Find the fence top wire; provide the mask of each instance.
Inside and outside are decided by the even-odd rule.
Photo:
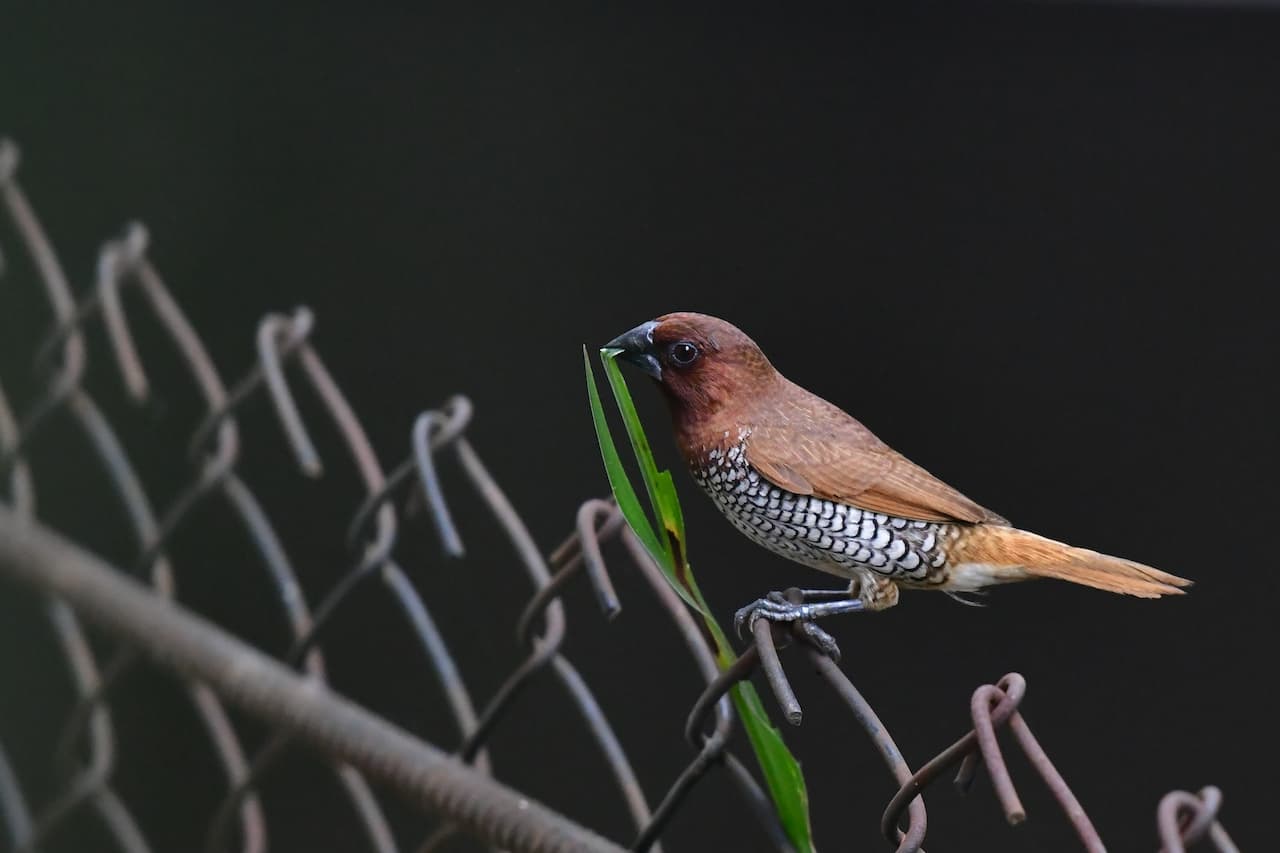
[[[405,459],[384,471],[357,415],[313,344],[314,318],[306,308],[264,317],[256,333],[257,363],[235,383],[225,383],[198,333],[148,258],[146,229],[134,224],[100,251],[93,285],[78,303],[34,211],[17,183],[18,148],[0,138],[0,197],[50,306],[54,322],[35,359],[46,376],[43,393],[17,415],[0,385],[0,570],[51,595],[48,617],[78,693],[54,752],[66,783],[52,799],[33,809],[0,742],[0,823],[14,850],[35,850],[73,814],[89,808],[120,850],[149,851],[146,834],[112,784],[117,755],[110,701],[124,673],[146,658],[183,676],[190,702],[225,776],[226,794],[212,813],[205,844],[210,853],[226,849],[235,826],[241,851],[267,850],[269,821],[256,789],[292,742],[307,743],[324,754],[370,849],[388,853],[401,848],[366,777],[378,780],[445,818],[414,850],[432,851],[458,829],[513,850],[617,849],[614,843],[492,780],[488,743],[530,682],[545,672],[559,683],[605,761],[635,827],[632,850],[657,849],[657,841],[696,783],[721,766],[773,848],[791,849],[760,785],[727,747],[734,722],[727,690],[760,671],[789,723],[800,723],[802,709],[783,668],[780,649],[813,667],[869,736],[898,788],[884,813],[881,832],[898,851],[920,851],[928,823],[921,791],[953,767],[963,791],[984,763],[1008,821],[1017,824],[1026,816],[1000,750],[998,732],[1007,727],[1053,794],[1087,851],[1105,849],[1088,816],[1019,713],[1026,683],[1016,672],[974,691],[969,709],[973,730],[913,773],[877,714],[836,663],[808,643],[804,631],[758,622],[742,657],[730,670],[719,672],[699,626],[626,526],[612,501],[589,499],[578,510],[571,535],[545,559],[520,516],[465,435],[474,411],[464,396],[415,418]],[[678,631],[707,686],[689,713],[684,735],[696,753],[652,810],[613,726],[589,686],[562,651],[568,625],[561,592],[584,574],[604,615],[612,617],[621,606],[601,544],[616,538]],[[474,702],[424,599],[395,558],[403,521],[419,510],[430,523],[446,556],[466,556],[435,458],[447,450],[497,523],[533,591],[514,629],[526,656],[486,702]],[[348,569],[313,609],[270,514],[241,473],[239,409],[259,393],[267,397],[300,472],[315,479],[327,468],[293,394],[300,384],[316,397],[363,485],[347,528]],[[100,318],[124,389],[134,401],[148,400],[152,385],[124,293],[137,289],[203,401],[204,413],[190,431],[191,478],[172,501],[156,510],[123,445],[82,380],[89,354],[81,328]],[[397,618],[411,629],[458,729],[452,756],[367,712],[326,687],[325,630],[366,583],[386,591]],[[273,586],[292,644],[277,663],[179,605],[178,571],[166,548],[198,504],[221,500],[238,520]],[[137,550],[128,572],[114,568],[38,522],[28,446],[60,412],[77,425],[129,519]],[[1195,794],[1173,791],[1158,805],[1157,826],[1163,849],[1173,853],[1204,839],[1223,851],[1236,849],[1217,819],[1222,794],[1210,786]],[[238,706],[277,730],[266,746],[248,755],[222,703]],[[101,625],[121,644],[100,667],[78,621],[81,615]],[[88,760],[76,760],[75,746],[84,741]]]

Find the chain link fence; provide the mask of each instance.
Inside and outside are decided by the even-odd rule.
[[[225,380],[196,328],[147,256],[147,233],[137,224],[101,248],[92,285],[77,296],[19,183],[17,146],[0,140],[0,195],[8,222],[0,232],[0,312],[20,287],[42,293],[53,316],[38,352],[31,399],[5,396],[11,377],[0,377],[0,595],[16,581],[41,593],[47,627],[75,690],[67,708],[10,693],[0,669],[0,696],[39,705],[60,721],[56,748],[47,760],[55,785],[32,785],[11,759],[0,736],[0,850],[33,851],[58,846],[70,822],[90,817],[119,851],[151,851],[147,826],[118,788],[120,707],[139,668],[158,668],[177,677],[206,748],[223,774],[220,801],[203,803],[205,850],[267,851],[281,811],[307,803],[268,803],[259,793],[283,755],[298,743],[319,752],[369,851],[437,850],[461,833],[510,850],[611,849],[658,850],[664,830],[701,779],[718,774],[754,816],[762,845],[787,851],[788,843],[752,770],[728,749],[735,718],[726,691],[761,671],[788,722],[799,723],[803,714],[782,668],[779,650],[816,669],[878,749],[898,790],[885,810],[881,828],[890,848],[920,851],[927,826],[922,790],[954,767],[963,790],[983,764],[1011,825],[1026,817],[1002,755],[997,732],[1007,729],[1052,792],[1086,850],[1105,849],[1091,821],[1019,713],[1026,685],[1016,672],[976,689],[969,704],[973,730],[914,772],[875,712],[837,665],[801,640],[761,619],[745,652],[732,669],[719,672],[699,626],[605,498],[584,501],[563,544],[545,557],[467,434],[473,407],[460,395],[416,417],[407,457],[388,471],[380,465],[363,423],[312,341],[310,311],[266,315],[257,328],[255,365],[232,383]],[[664,611],[706,684],[684,726],[690,762],[664,791],[643,791],[622,742],[586,679],[566,654],[565,587],[584,575],[606,617],[620,609],[610,573],[636,571]],[[450,453],[513,551],[531,596],[515,628],[526,655],[489,696],[474,696],[432,614],[433,602],[402,565],[402,532],[411,525],[428,525],[444,553],[462,559],[466,553],[436,461]],[[517,712],[517,696],[536,679],[553,680],[578,713],[582,732],[609,768],[607,784],[631,817],[633,835],[609,841],[589,829],[591,804],[563,816],[495,780],[489,753],[494,733]],[[360,479],[346,531],[327,531],[348,553],[345,572],[332,584],[298,571],[266,503],[245,480],[240,413],[265,397],[301,473],[314,478],[324,470],[314,431],[333,433]],[[427,667],[405,661],[403,679],[439,689],[455,730],[407,732],[328,688],[326,654],[333,651],[330,626],[366,587],[380,587],[387,620],[410,632]],[[134,402],[150,399],[159,356],[143,356],[133,326],[154,323],[176,353],[179,372],[200,398],[203,415],[188,431],[189,466],[173,499],[158,506],[119,432],[84,380],[87,363],[109,358]],[[212,502],[231,513],[274,597],[275,617],[290,640],[287,648],[254,648],[182,606],[170,547],[176,534],[214,536],[199,509]],[[78,441],[97,467],[130,527],[134,556],[128,564],[110,565],[83,548],[78,531],[45,527],[36,506],[44,480],[29,457],[33,442]],[[1156,822],[1163,850],[1178,851],[1202,839],[1224,852],[1236,849],[1217,819],[1222,794],[1210,786],[1197,793],[1174,791],[1160,803]],[[396,820],[385,798],[394,793],[435,822]],[[29,255],[34,282],[5,270],[3,251]],[[0,642],[14,646],[41,641],[0,624]],[[295,393],[312,395],[325,422],[303,415]],[[606,564],[603,545],[611,539],[619,555]],[[89,328],[105,333],[105,346],[95,346]],[[106,642],[95,642],[85,623],[101,629]],[[246,736],[254,724],[268,735]]]

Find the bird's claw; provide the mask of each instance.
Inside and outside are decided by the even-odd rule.
[[[743,626],[746,625],[748,634],[753,631],[755,623],[761,618],[765,618],[772,622],[790,622],[807,618],[800,611],[805,605],[793,603],[786,599],[781,592],[774,591],[737,611],[734,618],[735,628],[740,638],[744,638]]]
[[[815,647],[820,653],[829,658],[835,663],[840,663],[841,653],[838,645],[833,637],[815,623],[810,621],[794,622],[795,627],[803,640]]]
[[[834,661],[839,662],[840,654],[838,645],[833,637],[814,622],[816,618],[838,612],[847,612],[860,609],[857,602],[836,602],[841,607],[833,608],[827,604],[818,605],[792,602],[782,592],[771,592],[766,596],[738,610],[733,621],[740,639],[744,637],[744,625],[748,634],[752,634],[756,623],[762,618],[774,623],[786,623],[794,626],[797,635]]]

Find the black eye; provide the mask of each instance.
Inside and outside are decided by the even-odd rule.
[[[700,352],[697,346],[688,341],[682,341],[672,344],[669,351],[671,360],[676,366],[686,367],[692,364],[699,357]]]

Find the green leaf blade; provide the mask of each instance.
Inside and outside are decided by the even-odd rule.
[[[600,350],[600,357],[635,456],[640,468],[641,474],[655,519],[661,525],[663,513],[658,484],[658,472],[652,452],[616,357],[622,351],[606,348]],[[670,546],[664,536],[662,542],[664,546]]]
[[[620,510],[628,524],[644,546],[661,566],[666,561],[667,553],[649,521],[631,484],[612,438],[608,425],[586,347],[584,346],[583,353],[590,406],[597,439],[610,485]]]

